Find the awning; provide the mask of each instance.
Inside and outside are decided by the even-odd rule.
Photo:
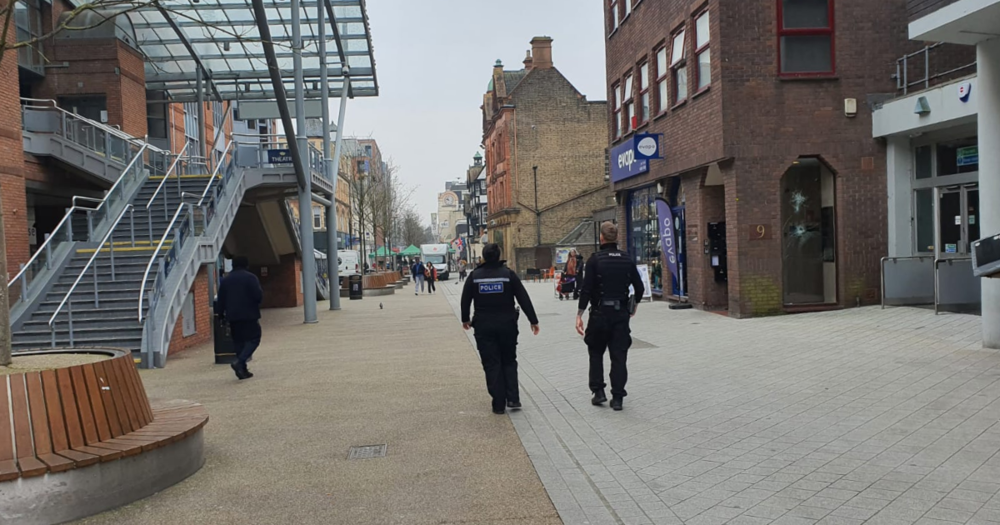
[[[420,249],[414,245],[411,245],[405,249],[401,253],[401,255],[408,256],[418,256],[422,253]]]
[[[196,101],[196,72],[200,63],[209,76],[205,80],[211,98],[230,100],[272,100],[274,96],[259,32],[255,23],[251,0],[163,0],[126,13],[135,28],[138,48],[146,55],[146,76],[147,90],[164,90],[173,101]],[[302,0],[300,4],[301,33],[303,39],[302,66],[305,77],[305,98],[320,98],[320,61],[325,59],[329,69],[330,97],[340,97],[344,90],[343,73],[349,69],[351,97],[378,96],[378,87],[365,0],[322,0],[326,21],[327,55],[319,57],[319,30],[317,9],[322,5],[315,0]],[[286,0],[263,0],[279,66],[289,99],[294,95],[294,75],[292,45],[291,3]],[[336,22],[331,25],[330,12]]]

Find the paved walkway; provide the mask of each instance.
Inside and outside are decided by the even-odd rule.
[[[586,349],[573,327],[576,305],[554,299],[550,284],[528,285],[541,318],[541,336],[522,335],[519,350],[524,410],[510,416],[548,493],[566,524],[809,524],[1000,523],[1000,353],[979,348],[979,318],[904,308],[882,310],[871,308],[743,321],[697,311],[671,311],[663,303],[643,304],[633,325],[634,346],[630,354],[630,378],[624,413],[589,405]],[[457,286],[441,285],[457,310]]]
[[[84,523],[187,524],[509,524],[555,525],[561,523],[528,458],[508,417],[492,415],[480,365],[442,295],[414,297],[410,289],[393,296],[344,302],[342,312],[330,312],[321,305],[319,325],[302,325],[301,309],[266,312],[263,344],[250,365],[257,377],[238,383],[229,367],[212,365],[211,347],[196,348],[171,358],[166,369],[141,373],[150,397],[193,399],[206,404],[211,418],[205,430],[207,463],[199,473],[170,489],[126,507],[89,519]],[[387,458],[347,461],[350,446],[388,443]]]

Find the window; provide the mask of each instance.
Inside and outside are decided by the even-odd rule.
[[[671,68],[673,75],[674,98],[673,103],[678,104],[686,100],[688,95],[688,88],[686,58],[685,39],[686,33],[683,29],[676,33],[673,37],[671,61]]]
[[[640,74],[639,85],[640,92],[639,97],[639,122],[644,123],[650,119],[650,74],[648,62],[644,62],[639,67]]]
[[[26,46],[18,48],[18,65],[43,76],[45,60],[42,51],[42,44],[40,40],[42,33],[42,22],[41,7],[38,0],[17,0],[14,5],[14,18],[17,43],[30,42]]]
[[[662,113],[666,111],[670,105],[668,95],[668,84],[667,79],[669,71],[667,57],[667,47],[663,47],[656,52],[656,57],[657,93],[658,113]]]
[[[323,227],[322,215],[322,211],[320,207],[312,207],[313,221],[313,225],[314,229],[322,229]]]
[[[778,0],[780,69],[781,75],[801,76],[834,74],[835,69],[833,20],[834,22],[834,9],[832,0]]]
[[[619,139],[622,135],[621,103],[622,97],[621,86],[617,83],[613,88],[613,113],[612,118],[614,137]]]
[[[695,24],[696,28],[695,59],[697,63],[696,72],[696,82],[698,91],[705,89],[711,84],[711,60],[710,37],[710,16],[707,10],[696,18]]]
[[[631,14],[632,10],[632,0],[622,0],[624,8],[624,14],[622,18],[623,19],[627,17]]]
[[[634,93],[633,76],[631,73],[626,76],[625,80],[624,89],[622,93],[622,102],[624,105],[624,114],[626,118],[624,125],[624,131],[627,133],[633,130],[636,123],[635,116],[635,108]]]
[[[615,32],[618,28],[620,24],[620,6],[619,4],[620,0],[612,0],[611,3],[610,15],[611,19],[611,33]]]

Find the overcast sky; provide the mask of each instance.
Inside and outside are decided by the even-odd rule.
[[[414,202],[426,226],[437,207],[436,197],[447,181],[463,178],[482,140],[481,104],[495,61],[500,58],[508,70],[520,69],[532,36],[552,36],[554,65],[590,100],[606,100],[602,0],[509,0],[501,4],[484,0],[368,0],[368,7],[381,96],[349,101],[345,124],[346,135],[372,136],[378,141],[384,156],[391,157],[399,167],[403,183],[416,188]]]

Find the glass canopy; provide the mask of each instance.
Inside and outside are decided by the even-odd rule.
[[[163,0],[127,13],[135,29],[138,46],[146,56],[146,89],[165,91],[171,101],[197,101],[196,80],[197,65],[201,63],[209,75],[204,80],[207,100],[218,96],[225,100],[270,100],[275,98],[262,43],[254,18],[251,0]],[[305,80],[305,98],[320,98],[320,60],[327,60],[330,97],[340,97],[344,90],[343,71],[347,65],[351,84],[347,95],[353,97],[378,96],[378,86],[365,0],[301,0],[300,4],[301,32],[303,40],[302,63]],[[288,97],[294,97],[294,75],[292,45],[292,9],[289,0],[263,0],[278,63]],[[325,58],[319,55],[319,30],[317,9],[325,7],[327,50]]]

